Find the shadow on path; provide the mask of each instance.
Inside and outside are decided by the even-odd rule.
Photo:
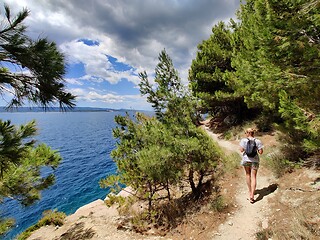
[[[263,187],[265,188],[255,190],[255,195],[258,194],[260,195],[255,199],[255,202],[257,202],[261,200],[266,196],[274,192],[278,187],[278,185],[276,184],[272,184],[267,187]]]
[[[59,237],[61,238],[54,238],[57,240],[67,240],[84,239],[92,239],[95,234],[95,231],[91,228],[89,228],[85,229],[85,224],[84,222],[80,222],[75,224],[64,233]]]

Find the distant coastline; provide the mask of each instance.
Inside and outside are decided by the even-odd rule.
[[[9,113],[11,112],[15,113],[20,112],[22,113],[26,112],[62,112],[62,110],[58,107],[49,107],[45,109],[46,108],[38,107],[17,107],[9,109],[6,109],[6,107],[0,106],[0,112],[5,112]],[[100,108],[91,107],[76,107],[72,109],[66,109],[66,112],[114,112],[133,111],[140,111],[144,112],[143,110],[123,109]]]

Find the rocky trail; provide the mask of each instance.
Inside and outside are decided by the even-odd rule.
[[[79,208],[74,214],[67,216],[65,224],[60,227],[46,226],[39,229],[32,234],[28,239],[39,240],[47,240],[52,239],[56,240],[63,239],[86,239],[117,240],[115,239],[127,240],[142,239],[140,240],[153,239],[181,240],[181,238],[153,236],[144,236],[134,232],[117,229],[118,222],[120,217],[114,207],[108,208],[101,199]],[[258,173],[257,189],[255,197],[256,201],[253,205],[247,200],[248,192],[245,180],[245,176],[244,172],[240,176],[239,183],[232,187],[236,188],[236,210],[230,214],[225,222],[210,232],[205,239],[194,237],[189,239],[198,240],[237,240],[244,239],[246,240],[255,239],[255,233],[262,228],[266,228],[268,224],[268,209],[269,211],[268,199],[273,197],[273,193],[278,187],[274,183],[274,179],[266,174],[262,167]],[[211,132],[204,124],[203,127],[216,142],[227,151],[238,151],[239,147],[237,143],[220,139],[218,135]],[[186,240],[190,238],[182,238]]]
[[[227,221],[219,226],[218,231],[215,231],[212,235],[214,240],[244,240],[256,239],[255,234],[259,229],[268,227],[268,212],[269,208],[268,203],[268,199],[273,197],[273,192],[277,189],[277,185],[274,183],[275,179],[271,176],[266,175],[263,167],[260,167],[257,177],[257,188],[255,196],[255,203],[251,204],[248,199],[248,190],[246,184],[244,171],[240,177],[237,191],[236,192],[236,205],[238,210],[233,214],[229,216]],[[232,142],[219,139],[218,135],[213,133],[206,127],[204,127],[210,136],[222,147],[230,151],[236,151],[240,148],[238,145]]]

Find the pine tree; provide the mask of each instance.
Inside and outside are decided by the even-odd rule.
[[[167,194],[167,198],[170,202],[171,198],[170,188],[180,184],[186,180],[189,182],[194,197],[198,199],[201,195],[205,181],[210,181],[214,180],[214,170],[221,155],[220,151],[211,138],[201,129],[196,126],[196,118],[194,106],[189,94],[184,88],[168,54],[164,50],[159,55],[159,63],[156,68],[155,81],[155,85],[151,85],[145,72],[140,74],[141,81],[140,86],[141,93],[145,95],[154,108],[157,116],[151,118],[141,114],[137,114],[136,118],[131,120],[129,116],[117,116],[115,120],[119,126],[114,131],[114,135],[119,141],[116,148],[112,153],[113,158],[117,164],[118,168],[118,175],[109,177],[105,180],[101,180],[101,186],[105,187],[119,185],[117,182],[133,187],[141,198],[147,199],[149,204],[149,214],[153,207],[153,203],[159,195],[161,200],[164,196],[159,194],[159,190],[166,190]]]
[[[23,105],[26,101],[29,103],[34,103],[46,109],[52,105],[58,104],[62,110],[73,107],[75,97],[66,91],[63,78],[65,72],[64,57],[57,49],[55,43],[40,38],[35,41],[29,38],[26,34],[26,27],[23,22],[29,14],[28,10],[24,9],[12,19],[10,8],[4,4],[4,16],[2,16],[2,22],[0,32],[0,93],[5,100],[9,94],[11,99],[8,103],[7,108]],[[41,168],[45,166],[53,169],[57,167],[61,159],[60,155],[49,147],[44,144],[35,145],[35,140],[30,140],[36,133],[35,121],[19,126],[13,126],[10,121],[0,120],[0,198],[12,198],[24,205],[29,205],[40,198],[40,191],[50,186],[54,181],[53,171],[51,174],[44,176],[40,174]],[[4,234],[14,223],[14,219],[0,219],[0,235]],[[9,66],[10,64],[17,71],[10,71]]]
[[[193,95],[202,100],[202,112],[208,112],[221,121],[226,117],[235,116],[233,124],[242,122],[240,121],[246,118],[247,107],[244,101],[244,95],[235,91],[233,81],[232,74],[235,70],[231,63],[234,48],[233,45],[233,34],[231,30],[231,26],[226,26],[226,23],[220,22],[212,28],[212,33],[209,38],[198,45],[198,50],[196,58],[192,62],[189,72],[189,79],[190,85]]]
[[[12,20],[10,8],[4,4],[5,12],[5,16],[2,16],[3,19],[0,31],[0,60],[3,64],[0,68],[0,94],[7,94],[13,97],[8,103],[8,107],[21,106],[26,100],[30,102],[46,108],[52,103],[56,103],[62,108],[74,107],[75,96],[67,92],[66,93],[63,77],[65,73],[64,56],[58,51],[54,42],[50,42],[44,38],[40,38],[34,41],[26,35],[26,27],[23,22],[29,14],[28,10],[24,9],[20,12]],[[10,64],[18,71],[12,72],[5,66]]]
[[[318,126],[320,105],[318,100],[320,96],[319,74],[320,38],[319,25],[320,1],[271,1],[259,0],[257,1],[247,1],[241,8],[238,16],[241,21],[235,32],[241,44],[232,61],[233,66],[237,69],[237,90],[246,95],[245,100],[249,107],[256,106],[262,106],[266,116],[271,117],[275,120],[280,119],[285,122],[283,131],[295,136],[295,148],[310,152],[311,148],[315,155],[319,152],[318,140],[319,130]],[[303,119],[305,115],[312,116],[312,120]]]
[[[319,15],[320,11],[320,1],[314,0],[291,1],[287,0],[282,1],[249,0],[241,5],[237,13],[238,21],[231,20],[230,28],[221,23],[213,27],[213,33],[208,40],[203,41],[199,46],[197,56],[192,64],[189,77],[191,87],[195,94],[205,102],[207,110],[224,107],[243,109],[227,99],[235,100],[239,103],[245,103],[249,111],[237,111],[237,118],[243,118],[243,114],[248,113],[256,118],[256,122],[261,130],[269,130],[273,122],[277,123],[280,128],[288,137],[291,146],[288,152],[295,148],[300,154],[295,154],[291,157],[312,157],[316,159],[319,154],[319,133],[320,87],[319,83],[320,29]]]

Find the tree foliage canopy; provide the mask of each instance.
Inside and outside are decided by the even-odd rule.
[[[55,44],[45,39],[32,40],[25,34],[26,28],[23,22],[29,14],[28,10],[24,9],[12,18],[10,8],[4,4],[4,16],[1,15],[0,38],[0,94],[4,100],[11,99],[8,103],[7,107],[11,107],[23,105],[26,101],[46,108],[52,105],[58,104],[61,109],[72,108],[74,105],[75,96],[65,90],[63,76],[65,72],[64,56],[58,50]],[[29,205],[40,198],[40,191],[50,186],[54,181],[53,171],[49,170],[57,167],[61,159],[60,155],[49,147],[44,144],[35,145],[36,143],[32,138],[36,133],[35,121],[19,126],[12,125],[10,121],[4,121],[0,119],[0,199],[7,198],[15,199],[24,205]],[[0,219],[0,235],[6,233],[14,223],[13,219]],[[47,175],[40,174],[43,167],[48,167],[48,173]]]
[[[198,46],[197,58],[193,61],[190,71],[189,78],[193,94],[201,98],[209,111],[220,105],[231,105],[227,96],[231,95],[240,106],[243,102],[250,111],[255,114],[259,109],[260,127],[263,129],[267,123],[276,122],[281,125],[282,131],[291,135],[300,154],[294,157],[302,157],[306,152],[316,154],[320,152],[319,104],[320,92],[319,78],[320,36],[320,0],[284,1],[249,0],[242,4],[237,14],[238,22],[231,20],[229,27],[221,23],[213,27],[213,32],[209,39]],[[237,118],[244,119],[248,112],[242,110],[236,103],[230,107],[238,108]],[[220,102],[211,100],[219,98]],[[225,64],[218,64],[223,60]]]
[[[171,200],[171,188],[176,186],[185,182],[189,183],[193,194],[196,198],[200,197],[205,178],[209,176],[210,181],[214,179],[213,172],[221,155],[220,151],[211,138],[201,129],[196,126],[194,103],[188,93],[184,88],[176,71],[173,66],[172,61],[166,52],[162,51],[159,55],[159,63],[156,68],[155,81],[155,85],[151,85],[145,72],[140,74],[141,81],[140,86],[141,93],[145,95],[154,108],[156,113],[156,117],[151,117],[138,113],[134,120],[128,116],[117,116],[115,120],[119,126],[113,130],[114,135],[119,141],[116,148],[112,153],[112,157],[118,165],[118,177],[112,176],[100,182],[102,186],[108,186],[113,185],[116,180],[130,186],[137,190],[138,194],[148,200],[149,204],[149,212],[152,208],[152,202],[160,196],[159,191],[164,189],[167,193],[167,198]]]
[[[29,139],[36,134],[35,122],[33,121],[25,125],[18,127],[12,125],[10,121],[4,121],[0,120],[0,183],[0,194],[1,198],[6,197],[18,199],[23,205],[28,205],[39,199],[41,190],[53,183],[54,179],[54,175],[42,176],[40,174],[40,169],[44,166],[52,167],[53,168],[57,167],[61,158],[59,154],[51,150],[47,145],[41,144],[35,147],[35,141]]]
[[[24,9],[12,18],[10,8],[4,4],[4,16],[2,16],[2,22],[0,30],[0,94],[7,94],[13,97],[8,103],[8,107],[19,106],[23,104],[25,100],[43,107],[47,107],[54,102],[62,108],[67,107],[73,107],[75,98],[71,93],[66,92],[63,77],[65,73],[64,56],[58,51],[55,43],[51,42],[44,38],[40,38],[37,40],[32,40],[25,34],[26,28],[23,22],[29,14],[28,10]],[[14,70],[10,71],[9,67]]]

